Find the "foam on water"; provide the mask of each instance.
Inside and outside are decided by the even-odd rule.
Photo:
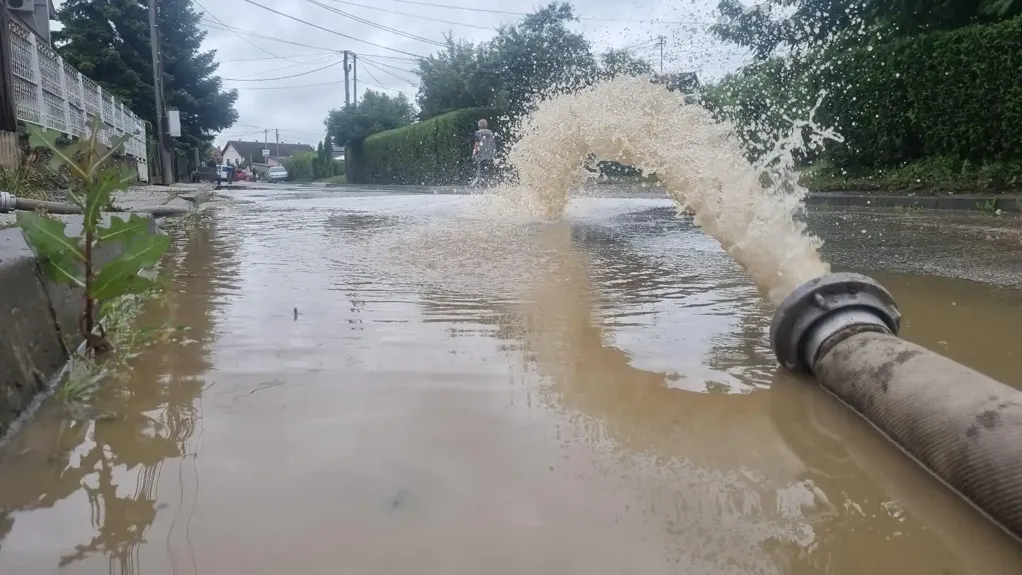
[[[766,163],[754,165],[747,161],[730,125],[715,121],[702,106],[685,103],[684,97],[646,79],[622,76],[577,92],[544,100],[524,122],[508,159],[519,175],[520,186],[503,190],[505,196],[516,196],[525,207],[548,218],[562,217],[571,192],[591,175],[581,167],[589,154],[640,168],[646,173],[656,173],[666,192],[682,207],[695,211],[695,223],[722,245],[774,303],[778,303],[797,286],[830,271],[819,255],[820,240],[806,233],[804,224],[796,218],[807,190],[796,184],[791,168],[791,138],[783,140]]]

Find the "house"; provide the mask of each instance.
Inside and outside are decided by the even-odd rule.
[[[56,18],[56,10],[52,0],[6,0],[8,14],[21,22],[49,44],[51,40],[50,20]]]
[[[221,153],[223,161],[235,164],[265,165],[267,167],[279,166],[283,160],[299,152],[316,152],[311,145],[300,143],[296,144],[237,141],[228,141]],[[263,150],[269,150],[269,155],[264,162]]]
[[[693,94],[698,93],[700,85],[696,73],[692,72],[681,72],[677,73],[671,73],[654,75],[652,82],[659,84],[663,84],[669,91],[679,91],[686,94]]]

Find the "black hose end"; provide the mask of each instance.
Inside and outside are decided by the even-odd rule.
[[[770,342],[779,362],[787,369],[798,372],[810,372],[810,359],[803,357],[803,343],[810,329],[822,319],[840,310],[856,309],[869,311],[880,319],[895,336],[900,328],[901,315],[891,294],[877,282],[868,276],[852,273],[834,273],[819,277],[803,284],[786,297],[775,313],[770,330]]]

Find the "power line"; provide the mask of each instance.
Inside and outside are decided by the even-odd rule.
[[[375,69],[409,84],[414,87],[418,87],[416,83],[403,77],[393,73],[387,70],[376,65],[369,60],[363,59],[366,65],[371,67]]]
[[[322,54],[294,54],[296,55],[282,56],[272,56],[249,58],[245,58],[222,60],[218,60],[219,63],[226,63],[249,62],[284,58],[307,57],[315,57],[320,60],[325,56]],[[222,28],[216,28],[219,30],[227,30]]]
[[[314,84],[287,86],[279,86],[257,87],[245,87],[241,89],[248,91],[263,90],[274,90],[297,89],[345,84],[343,80],[339,81]]]
[[[322,30],[338,36],[394,52],[399,53],[418,58],[423,58],[423,56],[367,41],[332,30],[287,14],[258,3],[253,0],[243,0],[248,3],[268,11],[314,28]]]
[[[287,60],[287,58],[278,55],[265,49],[251,41],[235,33],[240,39],[256,48],[257,49],[273,57]],[[226,24],[208,10],[197,0],[192,0],[202,11],[202,13],[210,16],[215,21],[225,27],[229,28]]]
[[[446,46],[445,43],[430,39],[376,23],[329,6],[315,0],[305,0],[308,2],[323,9],[367,25],[373,27],[407,38],[442,47]]]
[[[380,66],[383,66],[397,71],[418,75],[419,73],[418,71],[401,68],[393,65],[378,61],[370,57],[365,56],[361,54],[359,56],[364,58]]]
[[[462,6],[455,6],[415,0],[390,0],[392,1],[406,4],[448,9],[518,16],[529,16],[529,13],[478,8]],[[586,21],[598,21],[622,23],[643,24],[666,24],[709,25],[714,22],[686,21],[646,20],[631,20],[607,18],[589,17],[579,17],[579,20]]]
[[[375,77],[370,68],[366,68],[365,71],[369,74],[371,78],[378,83],[382,83],[379,79]]]
[[[283,70],[289,70],[294,68],[296,64],[289,64],[289,65],[268,70],[265,70],[242,76],[237,80],[249,81],[249,79],[260,74],[264,74],[276,72]],[[324,58],[332,58],[334,55],[320,55],[316,62],[306,62],[299,65],[316,65],[321,64],[328,60]]]
[[[349,5],[372,10],[425,20],[466,27],[491,31],[495,28],[462,22],[458,22],[430,17],[406,12],[391,10],[384,8],[351,2],[346,0],[329,0],[332,2]]]
[[[288,44],[307,48],[314,49],[336,53],[340,53],[341,51],[335,49],[308,45],[279,38],[268,36],[234,27],[224,25],[221,29],[204,22],[205,25],[217,29],[224,31],[229,31],[238,34],[260,38]]]
[[[339,50],[335,48],[329,48],[318,46],[314,46],[263,34],[240,28],[221,24],[217,29],[225,31],[231,31],[236,33],[254,37],[283,43],[313,49],[339,54],[343,53],[343,50]],[[370,54],[375,58],[415,62],[425,57],[419,56],[415,56],[410,58],[405,56],[398,56],[379,54]],[[210,24],[204,22],[205,25],[210,26]]]
[[[218,134],[219,137],[236,138],[241,138],[255,135],[264,133],[264,130],[260,130],[257,132],[242,134]]]
[[[253,78],[249,79],[239,78],[221,78],[221,80],[228,81],[256,82],[280,80],[293,78],[307,75],[322,71],[340,64],[340,61],[335,61],[325,66],[309,71],[291,75],[272,78]]]
[[[378,66],[379,62],[374,62],[369,59],[363,58],[363,60],[366,65],[400,80],[409,84],[417,87],[416,83],[403,77],[393,73],[385,69]]]

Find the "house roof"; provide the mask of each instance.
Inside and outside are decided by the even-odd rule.
[[[676,73],[670,73],[654,75],[653,80],[654,83],[664,84],[668,90],[680,90],[684,92],[691,92],[699,89],[700,85],[698,78],[695,72],[680,72]]]
[[[273,143],[238,141],[227,141],[221,153],[226,153],[227,147],[232,147],[243,157],[262,158],[262,149],[269,149],[271,157],[275,157],[286,158],[300,152],[314,152],[315,150],[310,144],[297,144]]]

